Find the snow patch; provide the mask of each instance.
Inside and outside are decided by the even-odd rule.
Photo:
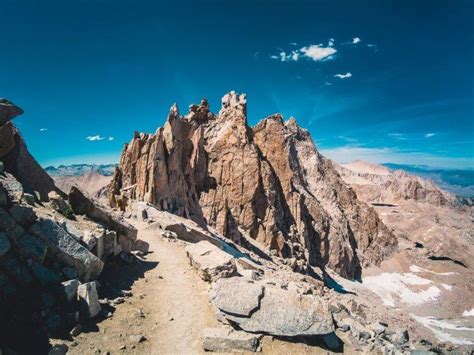
[[[440,273],[425,269],[420,267],[416,265],[411,265],[410,267],[410,271],[416,273],[425,272],[434,274],[438,275],[442,275],[444,276],[458,274],[454,272],[452,272]]]
[[[469,336],[469,339],[454,336],[446,331],[461,331],[472,332],[474,337],[474,328],[470,328],[464,327],[449,323],[447,321],[433,317],[423,317],[412,314],[411,315],[414,319],[432,331],[440,342],[451,342],[452,344],[465,345],[474,345],[474,341],[471,341],[472,337],[473,336]]]
[[[431,281],[420,277],[411,273],[397,274],[399,273],[383,273],[376,276],[368,276],[363,279],[363,284],[370,290],[379,296],[382,300],[384,305],[390,306],[394,307],[396,301],[412,305],[417,305],[436,300],[441,293],[441,290],[435,286],[431,286],[427,289],[416,292],[410,289],[408,286],[422,286],[431,284]]]
[[[464,311],[462,315],[464,317],[468,317],[473,316],[474,318],[474,309],[473,307],[470,311],[468,310]]]

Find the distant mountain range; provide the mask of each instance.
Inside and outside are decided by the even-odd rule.
[[[419,165],[397,164],[387,163],[383,165],[393,170],[402,170],[414,175],[420,176],[425,179],[430,179],[442,188],[458,196],[466,198],[474,198],[474,170],[448,169],[431,168],[427,166]],[[68,177],[81,176],[87,173],[94,172],[104,176],[112,176],[116,166],[116,164],[99,165],[95,164],[75,164],[73,165],[61,165],[57,167],[51,166],[45,168],[49,175],[53,177]]]
[[[430,179],[442,188],[458,196],[468,198],[474,198],[474,170],[448,169],[431,168],[431,167],[420,165],[416,165],[394,164],[388,163],[383,165],[393,170],[403,170],[411,174],[419,176],[425,179]]]
[[[74,164],[72,165],[61,165],[57,167],[51,166],[45,168],[46,172],[53,178],[58,177],[68,177],[81,176],[87,173],[96,172],[101,175],[106,176],[112,176],[115,170],[116,164],[99,165],[93,164]]]

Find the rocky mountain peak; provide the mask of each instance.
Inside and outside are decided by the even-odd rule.
[[[319,154],[308,132],[298,126],[294,117],[285,123],[280,113],[270,116],[252,128],[247,124],[246,95],[231,92],[222,97],[222,107],[217,116],[211,113],[206,99],[198,105],[191,105],[189,114],[181,117],[174,108],[165,124],[155,135],[135,135],[130,144],[126,145],[108,193],[110,204],[123,210],[129,209],[133,200],[149,202],[161,209],[191,219],[204,226],[211,226],[226,237],[247,248],[267,249],[291,263],[294,270],[304,272],[308,264],[331,267],[345,277],[359,278],[364,265],[378,263],[391,252],[396,244],[394,236],[379,219],[374,210],[358,200],[354,192],[342,180],[330,162]]]

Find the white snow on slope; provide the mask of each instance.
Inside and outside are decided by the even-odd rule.
[[[363,285],[380,297],[385,305],[394,307],[396,301],[411,305],[417,305],[436,300],[441,293],[441,291],[437,286],[433,286],[417,291],[413,290],[408,286],[428,286],[433,282],[428,279],[422,278],[412,273],[406,273],[402,274],[396,273],[384,273],[374,276],[368,276],[363,279]],[[449,284],[448,286],[444,288],[449,289]]]
[[[468,317],[473,316],[474,318],[474,309],[473,307],[470,311],[468,310],[464,311],[462,315],[464,317]]]
[[[444,342],[444,341],[454,343],[452,344],[467,345],[474,345],[474,341],[470,340],[474,338],[474,328],[463,327],[458,325],[449,323],[445,320],[439,319],[432,317],[424,317],[418,316],[411,314],[412,317],[420,323],[429,329],[435,334],[439,341]],[[468,339],[460,336],[454,336],[452,333],[457,332],[472,333]]]

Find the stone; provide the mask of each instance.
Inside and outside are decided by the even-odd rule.
[[[32,207],[18,204],[14,204],[10,210],[10,212],[9,210],[11,216],[15,221],[17,223],[23,226],[28,226],[32,224],[37,220],[37,216]]]
[[[69,349],[67,345],[65,344],[54,344],[51,349],[48,353],[48,355],[66,355]]]
[[[212,282],[224,277],[230,277],[236,274],[236,265],[233,257],[207,241],[198,242],[200,243],[188,245],[185,249],[191,265],[198,270],[199,275],[204,281]]]
[[[409,340],[410,339],[409,336],[408,330],[404,329],[402,330],[398,330],[393,334],[391,335],[391,339],[392,343],[398,346],[400,346],[407,343]]]
[[[11,202],[20,202],[24,192],[23,186],[13,175],[9,174],[4,174],[0,176],[0,184]]]
[[[205,351],[222,352],[234,352],[247,351],[256,352],[259,346],[259,336],[239,331],[235,331],[231,329],[219,328],[205,328],[203,331],[203,348]]]
[[[77,188],[78,187],[73,186],[70,191],[69,195],[69,199],[73,212],[80,215],[85,215],[95,221],[104,225],[117,232],[118,238],[118,242],[124,251],[129,252],[131,251],[133,242],[137,239],[137,230],[131,225],[119,217],[111,210],[95,201]]]
[[[151,216],[148,204],[154,205],[156,209],[184,217],[203,227],[209,225],[220,234],[238,244],[246,246],[255,240],[266,248],[274,250],[277,256],[292,260],[291,268],[299,272],[306,272],[307,266],[324,264],[346,278],[360,279],[363,266],[378,264],[395,250],[397,241],[394,235],[381,221],[375,210],[359,200],[353,190],[344,183],[331,161],[320,155],[308,131],[303,129],[291,118],[285,122],[280,114],[269,116],[252,128],[247,123],[247,100],[245,95],[231,92],[223,96],[221,109],[217,116],[210,113],[208,104],[191,105],[189,115],[181,116],[176,107],[172,108],[164,125],[153,134],[135,134],[130,144],[126,145],[108,190],[109,205],[129,212],[138,201],[145,204],[147,216],[163,226],[159,218]],[[190,232],[182,223],[174,223],[162,228],[174,232],[181,239],[194,243],[207,238]]]
[[[65,295],[67,302],[70,302],[76,299],[77,294],[77,290],[80,285],[80,282],[76,279],[71,280],[65,281],[61,283],[64,295]]]
[[[132,250],[142,252],[140,253],[147,254],[149,251],[149,243],[139,239],[138,239],[134,241],[134,242]]]
[[[26,203],[31,206],[34,206],[35,204],[35,196],[32,194],[28,193],[24,193],[22,197],[22,198],[24,201]]]
[[[213,285],[210,297],[213,304],[223,312],[235,315],[243,316],[247,317],[260,306],[260,302],[264,294],[264,286],[250,282],[244,278],[238,277],[233,277],[233,278],[217,280],[215,284]],[[236,295],[241,295],[241,297],[236,297]],[[245,293],[241,291],[245,289]]]
[[[129,337],[130,341],[130,342],[138,344],[139,343],[146,341],[146,337],[140,334],[138,335],[132,335]]]
[[[5,255],[6,255],[11,248],[11,244],[8,238],[5,233],[0,232],[0,260]]]
[[[44,287],[50,287],[58,284],[63,280],[62,276],[57,272],[48,268],[37,262],[33,261],[30,266],[31,271],[40,284]]]
[[[23,110],[19,107],[14,104],[10,101],[6,99],[2,98],[0,98],[0,126],[2,126],[17,116],[22,114]]]
[[[6,191],[2,188],[4,187],[0,185],[0,207],[3,207],[7,205],[8,201]]]
[[[50,205],[53,209],[66,216],[69,212],[70,208],[67,203],[62,196],[60,196],[56,191],[52,191],[48,193],[48,197]]]
[[[46,243],[48,250],[52,257],[65,264],[73,267],[77,269],[79,273],[79,278],[83,281],[88,281],[92,279],[96,279],[101,272],[103,267],[103,262],[94,255],[83,246],[78,243],[75,239],[55,222],[48,219],[40,218],[30,229],[30,233],[44,241]]]
[[[61,271],[66,277],[68,279],[75,279],[79,277],[79,273],[76,268],[72,267],[64,267]]]
[[[370,325],[370,329],[377,335],[379,335],[385,332],[387,328],[387,327],[379,322],[375,322]]]
[[[243,284],[242,278],[234,277],[232,278],[218,280],[213,286],[211,293],[211,301],[222,317],[235,324],[241,329],[247,332],[258,333],[266,333],[271,335],[288,337],[301,336],[324,335],[334,332],[333,320],[328,308],[323,301],[309,295],[302,295],[296,292],[282,289],[274,286],[258,282]],[[236,311],[240,309],[248,310],[250,307],[233,306],[245,302],[244,305],[255,304],[258,300],[260,296],[258,308],[252,310],[249,315],[228,312],[229,310]],[[255,285],[261,285],[264,289],[262,298],[255,290]]]
[[[86,319],[93,318],[99,314],[101,310],[101,306],[100,304],[96,287],[96,282],[92,281],[79,285],[77,289],[77,293],[78,299],[80,303],[81,312],[81,316]]]
[[[48,249],[45,242],[40,239],[33,236],[29,234],[23,234],[20,238],[16,239],[16,244],[18,248],[19,253],[24,257],[28,259],[31,259],[43,265]]]
[[[78,324],[72,328],[70,332],[70,335],[74,337],[79,335],[80,333],[81,335],[82,329],[82,325],[80,324]]]

